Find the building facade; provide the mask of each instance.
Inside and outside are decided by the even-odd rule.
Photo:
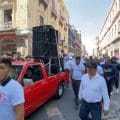
[[[76,37],[75,33],[74,28],[73,26],[69,25],[68,30],[69,28],[68,32],[69,40],[68,44],[69,42],[69,53],[74,54],[75,54],[75,45]]]
[[[76,38],[75,45],[75,55],[77,56],[81,56],[82,52],[82,48],[80,47],[82,47],[81,34],[80,30],[77,28],[75,28],[75,31],[74,29]]]
[[[100,54],[100,41],[98,35],[96,38],[96,42],[94,50],[93,54],[94,53],[93,55],[96,57],[102,56]]]
[[[81,46],[82,47],[81,35],[80,30],[75,27],[71,25],[69,25],[68,30],[69,28],[68,32],[69,40],[69,53],[74,54],[76,56],[81,56],[82,50]]]
[[[63,0],[0,0],[0,52],[19,52],[24,56],[33,54],[32,53],[32,29],[34,26],[47,25],[54,25],[52,26],[60,32],[59,37],[58,46],[59,50],[63,48],[62,47],[68,50],[68,18],[69,20],[68,12],[65,5],[64,4]],[[64,42],[62,45],[62,41],[64,41]],[[4,47],[3,45],[4,43]]]
[[[109,57],[113,56],[120,57],[120,0],[112,0],[112,3],[111,8],[105,21],[99,36],[99,52],[100,56],[111,56]]]
[[[82,56],[88,56],[88,55],[85,45],[82,45]]]

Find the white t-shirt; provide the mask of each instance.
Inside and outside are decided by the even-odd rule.
[[[22,86],[17,82],[15,80],[11,80],[4,86],[0,85],[0,120],[2,117],[2,120],[14,120],[16,119],[15,112],[13,107],[22,103],[24,103],[24,94]]]
[[[73,72],[72,73],[72,79],[75,80],[81,80],[83,73],[82,75],[82,71],[85,71],[85,65],[84,67],[83,63],[79,62],[81,63],[78,65],[74,62],[71,63],[71,68]]]
[[[103,69],[99,64],[97,67],[97,71],[99,75],[103,75]]]

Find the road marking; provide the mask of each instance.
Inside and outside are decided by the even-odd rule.
[[[46,110],[46,111],[48,118],[52,118],[50,119],[54,118],[52,119],[56,118],[58,120],[65,120],[62,114],[59,109],[55,106],[53,105],[51,105],[47,107]]]

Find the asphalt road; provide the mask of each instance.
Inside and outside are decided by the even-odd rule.
[[[62,98],[58,100],[55,100],[53,99],[49,101],[41,107],[36,111],[28,118],[25,120],[80,120],[79,117],[79,110],[74,109],[74,97],[73,92],[70,86],[69,88],[65,88],[65,90],[64,94]],[[110,112],[109,115],[105,116],[103,114],[103,120],[120,120],[120,89],[119,92],[114,92],[111,98]]]
[[[65,88],[64,94],[62,98],[58,100],[55,100],[53,99],[49,101],[41,107],[36,111],[28,118],[26,119],[29,120],[80,120],[79,117],[79,110],[74,109],[74,97],[73,92],[70,86],[69,88]]]

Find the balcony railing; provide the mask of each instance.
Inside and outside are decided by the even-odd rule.
[[[12,25],[12,21],[8,21],[10,22],[0,23],[0,31],[5,30],[9,30],[13,28]]]
[[[46,6],[48,6],[48,2],[50,1],[46,0],[40,0],[40,2],[44,4]]]

